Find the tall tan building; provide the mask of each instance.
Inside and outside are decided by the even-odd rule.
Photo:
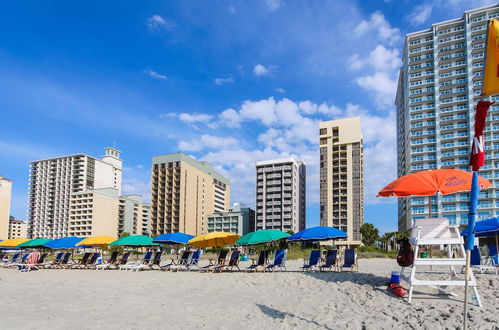
[[[34,161],[30,163],[30,172],[28,216],[28,236],[32,238],[36,237],[53,239],[65,237],[70,234],[68,226],[71,194],[94,189],[114,188],[121,192],[122,163],[119,150],[107,147],[101,160],[85,154],[78,154]]]
[[[363,175],[363,146],[360,117],[354,117],[323,122],[320,123],[320,225],[334,227],[346,232],[348,236],[346,244],[355,245],[361,245],[360,228],[364,222]]]
[[[136,195],[129,195],[119,196],[119,191],[114,188],[104,188],[71,193],[68,232],[69,236],[87,237],[97,235],[105,235],[115,237],[120,237],[123,233],[144,235],[149,236],[149,205],[143,203],[142,196]]]
[[[207,232],[207,216],[215,212],[222,212],[230,206],[230,181],[216,172],[211,165],[205,162],[200,162],[182,153],[175,153],[166,155],[156,156],[152,158],[151,227],[151,235],[156,236],[164,233],[181,232],[193,235],[198,235]]]
[[[9,222],[9,226],[8,239],[27,238],[27,222],[25,221],[11,219]]]
[[[11,193],[12,187],[12,182],[8,179],[0,175],[0,239],[4,240],[8,238],[9,225],[10,213]]]

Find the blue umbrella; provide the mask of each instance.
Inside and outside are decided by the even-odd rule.
[[[67,238],[56,239],[46,243],[46,244],[43,245],[45,246],[52,249],[66,249],[81,248],[81,246],[76,247],[76,244],[83,240],[83,238],[77,237],[65,237]]]
[[[478,237],[484,237],[497,235],[499,232],[499,219],[497,218],[491,218],[489,219],[488,219],[476,222],[475,227],[475,236]],[[463,236],[467,236],[468,230],[468,228],[467,228],[461,232],[462,237]]]
[[[291,242],[294,241],[317,241],[330,240],[342,238],[347,238],[347,234],[345,232],[335,228],[323,226],[317,226],[300,231],[290,236],[287,240]]]
[[[194,238],[194,236],[182,233],[167,233],[156,237],[152,239],[154,243],[165,244],[173,245],[178,244],[188,244],[188,241]]]

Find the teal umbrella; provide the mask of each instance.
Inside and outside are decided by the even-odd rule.
[[[124,237],[123,237],[109,244],[109,246],[118,246],[137,247],[156,246],[160,246],[160,244],[156,243],[154,243],[152,238],[147,236],[139,235],[132,235]]]
[[[22,243],[16,246],[19,248],[23,248],[21,249],[28,248],[46,248],[45,244],[51,241],[51,239],[37,238],[39,239],[33,239],[23,243]]]
[[[286,238],[290,236],[290,234],[276,230],[267,230],[259,230],[255,232],[248,233],[236,241],[234,244],[239,245],[253,245],[267,243]]]

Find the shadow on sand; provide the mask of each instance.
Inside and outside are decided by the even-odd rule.
[[[292,313],[285,312],[260,304],[256,304],[256,306],[260,308],[261,312],[275,319],[285,319],[286,317],[293,318],[299,320],[304,321],[310,324],[311,327],[318,327],[331,330],[333,329],[324,324],[321,324],[313,320],[310,320],[294,314]]]

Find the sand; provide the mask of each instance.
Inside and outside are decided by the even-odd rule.
[[[293,328],[306,329],[313,328],[336,329],[450,329],[459,328],[462,321],[462,288],[455,288],[458,297],[437,295],[434,289],[417,290],[411,305],[388,292],[385,285],[391,270],[397,270],[396,261],[385,259],[360,259],[360,273],[300,273],[295,271],[301,265],[301,261],[288,261],[288,272],[278,273],[214,273],[145,271],[139,272],[80,270],[45,270],[23,273],[10,269],[0,269],[0,290],[1,294],[0,323],[2,329],[157,329],[173,328],[190,329],[195,328],[218,329],[288,329]],[[470,307],[471,329],[499,329],[499,276],[489,274],[477,275],[484,308]],[[249,263],[240,263],[244,267]]]

